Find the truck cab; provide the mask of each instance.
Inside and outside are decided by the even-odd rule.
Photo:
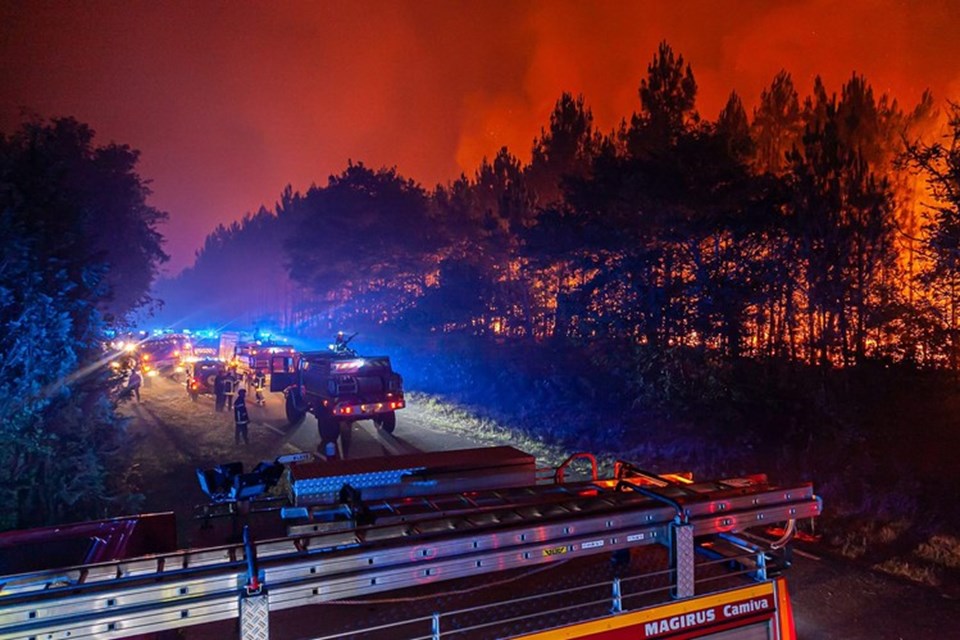
[[[291,424],[299,423],[309,411],[317,417],[322,448],[337,441],[341,424],[369,419],[386,433],[392,433],[396,425],[396,411],[405,407],[402,377],[392,369],[389,356],[361,356],[352,351],[342,352],[328,350],[290,354],[274,354],[270,361],[270,391],[284,393],[287,416]]]

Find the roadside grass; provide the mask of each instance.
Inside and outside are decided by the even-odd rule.
[[[920,545],[916,551],[917,556],[922,559],[928,561],[953,569],[960,570],[960,537],[952,535],[936,534],[927,541]]]
[[[507,443],[521,450],[534,455],[541,464],[547,466],[558,466],[569,454],[563,447],[549,441],[540,434],[532,432],[506,420],[483,414],[480,408],[462,404],[456,400],[438,395],[411,391],[407,393],[410,403],[414,403],[425,413],[429,420],[444,430],[465,434],[477,441],[478,445],[499,446]]]
[[[960,540],[955,536],[943,534],[935,534],[912,550],[909,554],[889,559],[875,565],[875,568],[881,571],[906,578],[915,582],[940,587],[946,587],[952,592],[960,592],[957,573],[960,569]]]

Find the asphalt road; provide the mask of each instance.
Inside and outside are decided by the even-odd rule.
[[[295,428],[286,423],[280,394],[269,394],[265,408],[248,403],[251,420],[249,445],[235,445],[232,412],[215,413],[212,397],[204,396],[192,403],[182,386],[165,379],[154,379],[142,392],[143,403],[123,405],[131,420],[128,428],[135,444],[131,485],[146,494],[145,511],[175,510],[180,520],[190,521],[194,505],[205,501],[196,480],[195,469],[237,460],[251,467],[261,460],[271,460],[284,453],[315,451],[319,442],[316,421],[311,415]],[[934,640],[960,638],[960,603],[937,592],[836,558],[826,557],[816,548],[805,547],[787,574],[800,640]],[[470,424],[456,424],[440,404],[410,402],[406,409],[398,413],[397,429],[391,436],[375,428],[369,420],[341,429],[340,453],[346,459],[465,448],[495,444],[523,445],[501,435],[498,443],[490,435],[471,431]]]
[[[817,548],[808,548],[810,556],[796,556],[794,565],[788,570],[787,577],[795,613],[798,638],[802,640],[941,640],[960,638],[960,602],[939,593],[934,589],[917,585],[887,574],[867,569],[842,559],[817,556]]]

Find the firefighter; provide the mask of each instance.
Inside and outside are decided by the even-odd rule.
[[[141,403],[140,393],[140,389],[143,379],[138,369],[134,368],[129,377],[127,387],[130,394],[136,397],[137,403]]]
[[[238,381],[234,371],[228,371],[224,377],[223,386],[227,409],[232,409],[234,401],[238,388]]]
[[[214,390],[216,401],[215,405],[217,412],[223,412],[226,403],[225,386],[225,373],[223,369],[219,369],[216,375],[214,383]]]
[[[265,406],[265,400],[263,392],[265,385],[265,375],[262,369],[257,368],[253,380],[253,385],[255,392],[256,404],[261,407]]]
[[[338,331],[333,348],[333,352],[340,354],[356,355],[356,353],[348,346],[350,342],[357,334],[355,333],[348,337],[345,336],[343,331]]]
[[[250,421],[245,402],[246,390],[241,388],[237,394],[236,399],[233,404],[235,423],[235,442],[238,446],[242,438],[244,444],[249,444],[248,433],[248,426]]]

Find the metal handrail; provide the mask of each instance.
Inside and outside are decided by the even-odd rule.
[[[431,623],[435,616],[420,616],[397,622],[384,624],[351,631],[350,634],[363,633],[371,633],[408,625],[420,622]],[[312,638],[311,640],[335,640],[338,638],[343,638],[344,634],[331,635],[321,636]],[[431,633],[425,636],[418,636],[408,640],[428,640],[433,637]]]
[[[341,634],[316,637],[310,640],[335,640],[346,636],[359,637],[363,635],[411,625],[420,622],[429,622],[433,628],[431,634],[414,637],[409,640],[439,640],[496,626],[547,617],[554,614],[611,603],[611,611],[618,613],[630,611],[625,605],[627,600],[658,593],[669,592],[672,588],[672,582],[668,585],[627,593],[623,593],[623,584],[675,573],[671,568],[627,577],[616,578],[581,586],[556,590],[529,596],[523,596],[493,603],[461,608],[443,612],[437,612],[430,616],[422,616],[370,627],[353,629]],[[604,587],[609,587],[610,597],[569,604],[550,609],[447,630],[440,629],[442,620],[477,612],[572,594],[581,591],[595,590]],[[704,562],[697,564],[702,567],[748,559],[758,559],[766,553],[762,548],[756,551]],[[707,576],[696,579],[695,584],[702,585],[737,576],[752,576],[756,572],[745,568],[741,571],[732,571],[720,576]],[[367,604],[362,601],[341,604]],[[551,627],[545,626],[539,630],[545,630]]]
[[[595,455],[587,452],[577,452],[572,454],[556,468],[553,481],[557,484],[564,484],[566,470],[575,460],[587,460],[591,466],[591,480],[595,482],[598,478],[598,463]]]

